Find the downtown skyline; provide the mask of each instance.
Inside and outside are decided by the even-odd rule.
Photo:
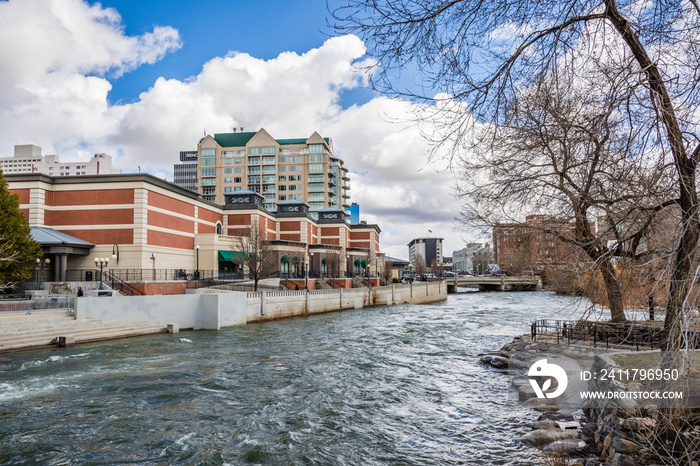
[[[149,2],[147,6],[131,1],[88,3],[76,0],[0,2],[1,42],[7,44],[19,37],[20,41],[0,54],[0,62],[7,71],[0,95],[0,156],[11,156],[14,144],[36,144],[65,161],[88,160],[94,153],[105,152],[114,157],[114,165],[127,173],[140,170],[171,181],[180,150],[192,150],[203,135],[232,131],[234,127],[256,132],[260,127],[283,138],[318,133],[333,139],[336,150],[351,171],[351,201],[360,204],[362,219],[382,227],[381,248],[390,256],[406,258],[408,241],[416,237],[429,236],[428,229],[445,238],[446,254],[472,240],[457,229],[458,202],[450,192],[455,180],[445,165],[428,164],[429,147],[420,129],[411,120],[422,104],[389,99],[370,90],[363,66],[372,63],[361,40],[354,35],[331,37],[326,7],[315,2],[263,2],[254,6],[239,2],[208,2],[204,4]]]

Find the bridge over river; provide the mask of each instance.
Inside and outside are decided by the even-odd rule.
[[[533,291],[542,289],[542,284],[539,276],[513,277],[508,276],[492,277],[457,276],[444,279],[449,293],[457,293],[459,288],[463,288],[467,287],[474,288],[478,287],[479,291]]]

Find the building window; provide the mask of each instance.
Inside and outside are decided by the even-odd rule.
[[[278,181],[287,181],[287,180],[286,176],[279,176],[278,179]]]
[[[201,171],[201,175],[204,176],[215,176],[216,168],[202,168]]]
[[[285,201],[286,199],[286,195],[279,195],[278,198],[279,201]]]
[[[214,178],[203,178],[201,183],[203,187],[204,186],[215,186],[216,184],[216,179]]]
[[[323,164],[309,164],[309,172],[312,173],[322,173],[323,171]]]
[[[236,151],[225,151],[222,153],[222,157],[233,157],[236,155]]]
[[[216,149],[201,149],[201,156],[204,157],[215,157],[216,155]]]
[[[277,152],[275,147],[250,147],[252,148],[248,148],[248,155],[273,155]]]
[[[227,177],[223,179],[226,184],[230,184],[232,182],[232,178],[228,177]]]
[[[285,155],[290,153],[290,149],[280,149],[280,154],[284,154]]]
[[[323,162],[323,154],[310,154],[309,157],[309,162]]]
[[[209,159],[203,159],[200,161],[200,165],[205,166],[215,166],[216,164],[216,159],[212,158],[207,158]]]
[[[310,144],[308,148],[309,153],[323,153],[323,151],[324,147],[323,144]]]
[[[232,192],[232,188],[230,187],[224,187],[224,193],[228,193]]]
[[[260,163],[260,157],[250,157],[248,160],[248,164],[251,165],[259,165]]]
[[[226,174],[230,174],[232,173],[232,169],[230,168],[225,168],[224,173]]]
[[[275,164],[275,160],[276,160],[274,156],[265,156],[267,157],[262,157],[262,163],[265,164]]]
[[[234,177],[233,181],[235,182],[233,183],[241,183],[242,181],[242,177]]]
[[[233,171],[234,174],[242,174],[242,168],[240,167],[235,167]]]
[[[241,158],[235,158],[234,160],[234,164],[242,164],[242,160],[244,159]]]
[[[225,164],[227,165],[231,165],[233,162],[233,160],[231,159],[225,159]]]
[[[288,188],[284,185],[280,185],[278,188],[279,191],[286,191],[287,189]]]

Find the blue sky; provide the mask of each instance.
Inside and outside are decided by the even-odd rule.
[[[125,173],[141,170],[169,180],[180,151],[194,149],[205,131],[211,134],[243,126],[249,131],[265,128],[275,138],[306,137],[316,131],[334,140],[336,153],[343,157],[351,173],[351,200],[360,204],[362,219],[381,225],[383,250],[391,256],[407,258],[407,243],[415,237],[432,236],[445,237],[445,252],[463,247],[464,241],[473,239],[457,229],[458,202],[452,197],[453,176],[441,166],[426,164],[429,147],[422,134],[436,131],[428,120],[420,128],[413,122],[415,113],[433,110],[423,104],[389,99],[370,91],[364,68],[372,62],[361,40],[351,35],[334,37],[328,27],[326,1],[136,1],[118,0],[88,3],[84,0],[0,0],[0,134],[0,156],[11,156],[14,144],[35,144],[64,161],[88,160],[95,152],[112,154],[115,165]]]
[[[146,65],[112,81],[113,87],[109,95],[111,101],[132,102],[160,76],[183,80],[200,72],[204,59],[225,55],[231,50],[242,51],[262,59],[273,59],[283,51],[292,51],[300,54],[319,46],[334,34],[328,26],[329,14],[325,2],[320,0],[291,1],[271,0],[244,1],[236,0],[210,0],[201,2],[153,0],[142,2],[130,0],[98,1],[102,6],[115,8],[121,14],[127,35],[139,35],[152,29],[154,25],[172,26],[179,31],[183,47],[152,65]],[[343,91],[341,104],[346,108],[352,104],[368,102],[375,94],[369,88],[363,88]]]

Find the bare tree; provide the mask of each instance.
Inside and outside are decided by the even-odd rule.
[[[424,258],[421,254],[416,254],[414,260],[414,268],[417,274],[423,279],[425,274],[427,270],[427,266],[426,262]]]
[[[392,262],[388,260],[384,260],[383,267],[381,274],[381,276],[386,284],[387,284],[391,283],[393,275],[393,264]]]
[[[235,251],[240,251],[240,255],[237,259],[237,263],[242,264],[244,270],[254,282],[254,291],[257,291],[259,280],[272,276],[276,270],[276,252],[269,248],[268,244],[264,240],[263,234],[258,224],[254,222],[246,228],[243,235],[235,237],[232,247]]]
[[[340,276],[341,254],[333,252],[326,254],[326,259],[327,269],[329,274],[333,280],[333,284],[335,288],[335,278],[339,278]]]
[[[700,157],[700,138],[696,113],[700,99],[700,82],[697,78],[697,52],[700,45],[700,7],[696,1],[681,2],[658,0],[641,3],[634,0],[544,0],[533,2],[527,0],[503,1],[467,0],[458,1],[428,0],[417,2],[405,0],[347,0],[345,6],[334,11],[336,30],[343,33],[357,33],[364,41],[376,62],[373,79],[374,86],[390,94],[423,100],[436,105],[438,131],[428,135],[448,158],[461,154],[476,122],[496,128],[510,120],[509,108],[522,89],[532,87],[553,73],[567,72],[577,76],[586,72],[588,63],[601,60],[626,64],[635,79],[634,89],[618,89],[629,96],[629,106],[617,109],[636,131],[636,143],[644,157],[653,157],[672,165],[675,194],[672,200],[678,207],[680,216],[670,267],[669,298],[665,326],[670,332],[667,349],[680,349],[682,335],[672,325],[678,318],[691,282],[691,267],[700,236],[696,171]],[[410,66],[423,77],[417,92],[395,84],[396,70]],[[493,133],[482,136],[481,141],[495,146],[498,142]]]
[[[636,128],[628,126],[616,109],[629,103],[630,94],[620,96],[619,87],[634,90],[634,86],[625,83],[629,78],[629,69],[619,68],[612,70],[606,68],[594,73],[595,81],[573,79],[571,75],[546,76],[531,89],[524,89],[511,103],[509,120],[494,131],[499,141],[498,147],[476,145],[470,155],[462,159],[463,175],[458,191],[464,205],[463,218],[470,223],[487,223],[534,209],[551,214],[527,225],[529,230],[541,231],[583,250],[601,273],[606,288],[612,321],[625,321],[622,292],[614,264],[614,257],[641,258],[640,247],[650,232],[656,214],[673,204],[668,180],[674,175],[665,165],[652,163],[642,156],[636,145]],[[603,219],[600,230],[595,228],[595,219]],[[644,248],[644,256],[650,256],[654,251]],[[554,243],[541,247],[554,249]]]

